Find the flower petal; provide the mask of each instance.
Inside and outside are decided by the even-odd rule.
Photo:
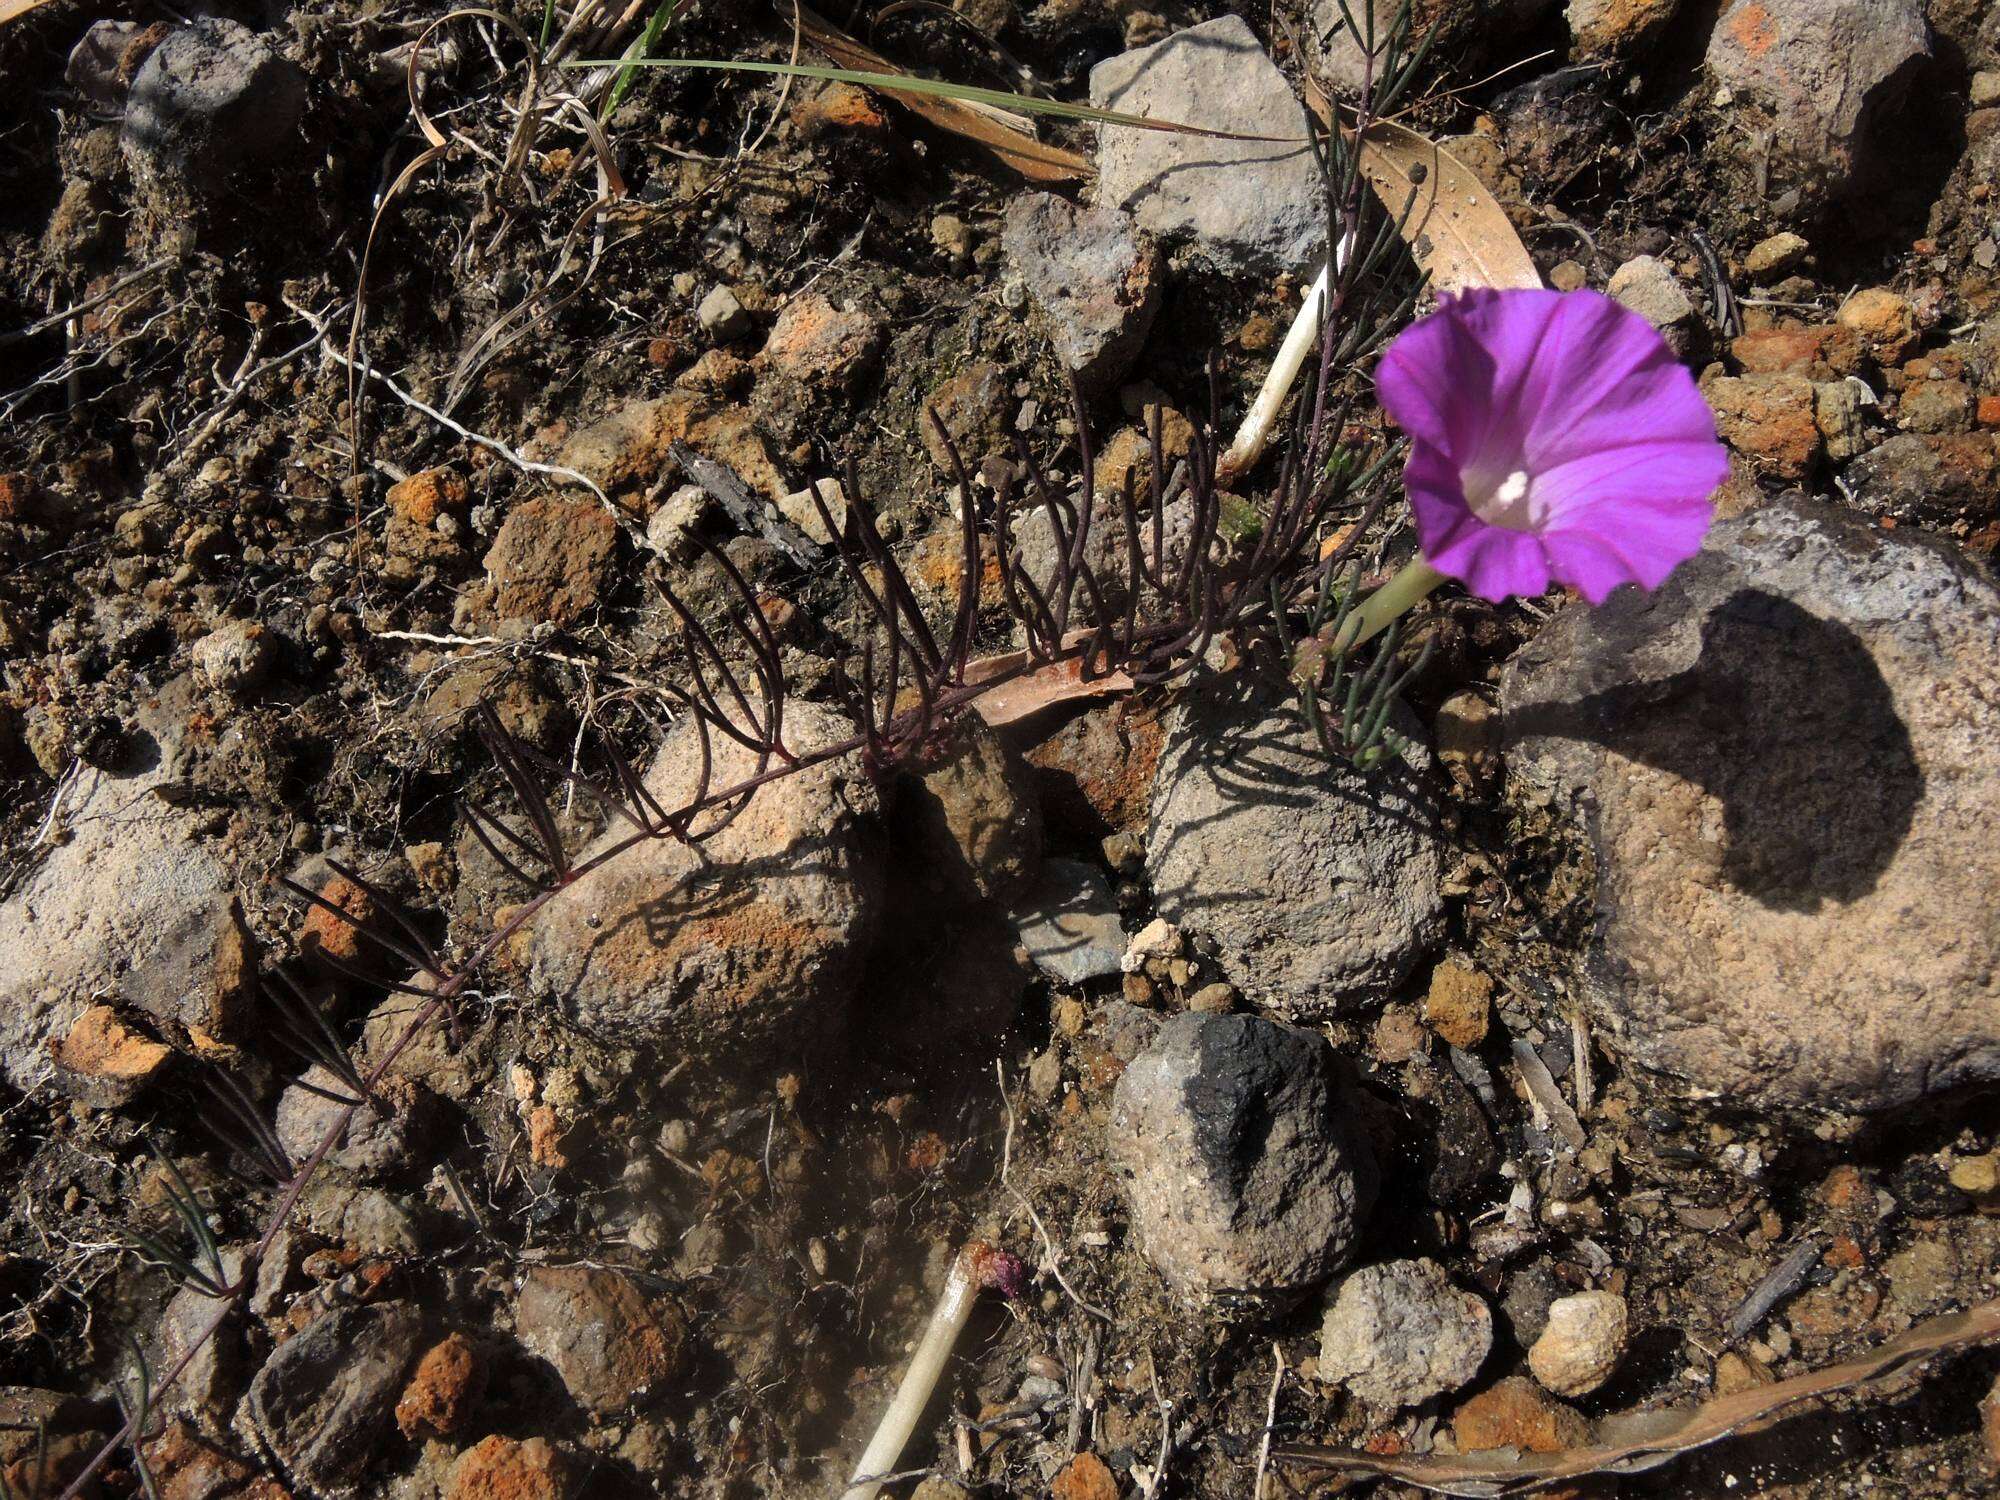
[[[1537,505],[1551,529],[1583,523],[1590,512],[1600,507],[1622,508],[1639,500],[1664,505],[1706,506],[1709,497],[1728,477],[1727,455],[1718,443],[1670,439],[1637,442],[1596,450],[1536,474],[1534,482]]]
[[[1492,526],[1474,516],[1465,500],[1456,468],[1440,448],[1417,440],[1405,473],[1405,483],[1423,556],[1436,570],[1459,580],[1470,592],[1495,603],[1511,596],[1540,594],[1549,586],[1549,571],[1539,538],[1530,533]]]
[[[1376,371],[1377,396],[1383,407],[1405,432],[1442,450],[1461,468],[1483,444],[1492,411],[1490,402],[1467,396],[1492,385],[1493,360],[1451,311],[1458,298],[1410,326],[1384,352]]]
[[[1578,530],[1541,538],[1551,575],[1581,592],[1592,605],[1601,604],[1615,588],[1628,583],[1641,583],[1648,587],[1656,587],[1679,558],[1659,569],[1651,584],[1641,577],[1642,568],[1650,572],[1640,552],[1630,551],[1603,532]]]
[[[1539,473],[1590,453],[1632,444],[1676,441],[1716,444],[1715,421],[1692,376],[1649,323],[1599,294],[1578,292],[1566,298],[1577,311],[1564,320],[1570,332],[1560,352],[1559,366],[1550,371],[1550,391],[1535,409],[1525,446],[1528,468]]]

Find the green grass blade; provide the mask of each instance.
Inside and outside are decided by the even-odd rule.
[[[662,0],[651,16],[635,48],[631,50],[613,83],[603,114],[606,119],[615,112],[624,99],[637,75],[636,67],[644,63],[673,17],[687,4],[690,0]]]

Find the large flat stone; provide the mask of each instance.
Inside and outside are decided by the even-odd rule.
[[[1239,141],[1118,126],[1101,126],[1098,151],[1099,201],[1128,208],[1143,229],[1162,236],[1193,241],[1200,253],[1226,272],[1299,270],[1324,252],[1326,220],[1322,181],[1307,142],[1307,118],[1285,78],[1242,18],[1226,16],[1100,63],[1091,70],[1092,106],[1273,140]]]
[[[1601,609],[1569,608],[1508,666],[1502,687],[1511,773],[1582,813],[1598,870],[1597,923],[1585,964],[1586,995],[1606,1035],[1633,1061],[1706,1098],[1774,1112],[1875,1112],[2000,1076],[2000,696],[2000,593],[1984,573],[1941,545],[1889,535],[1800,501],[1770,506],[1716,527],[1705,550],[1651,596],[1622,592]]]

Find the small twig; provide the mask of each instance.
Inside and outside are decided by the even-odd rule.
[[[1158,1493],[1166,1477],[1174,1443],[1173,1430],[1173,1403],[1162,1394],[1154,1353],[1149,1349],[1147,1353],[1147,1364],[1149,1380],[1154,1399],[1159,1409],[1161,1424],[1161,1445],[1158,1463],[1149,1473],[1142,1473],[1140,1466],[1134,1465],[1133,1474],[1143,1494],[1150,1498]]]
[[[1823,1249],[1815,1237],[1808,1236],[1756,1285],[1731,1316],[1728,1323],[1729,1343],[1733,1344],[1748,1336],[1778,1303],[1793,1292],[1804,1280],[1819,1259]]]
[[[152,276],[172,263],[170,259],[163,258],[149,263],[115,281],[99,293],[59,311],[53,312],[25,327],[0,333],[0,347],[27,340],[61,326],[106,303],[131,286]]]
[[[884,1484],[896,1475],[892,1472],[943,1373],[952,1348],[966,1324],[982,1285],[1005,1291],[1009,1280],[1020,1276],[1022,1267],[1013,1257],[976,1242],[965,1247],[954,1258],[943,1289],[917,1349],[896,1392],[863,1453],[843,1495],[843,1500],[875,1500]]]
[[[1587,1114],[1593,1102],[1594,1088],[1590,1055],[1590,1036],[1588,1020],[1580,1010],[1568,1015],[1572,1041],[1572,1075],[1578,1117]]]
[[[1080,1309],[1107,1323],[1113,1322],[1109,1313],[1084,1299],[1069,1282],[1061,1268],[1061,1256],[1047,1227],[1032,1203],[1009,1179],[1011,1147],[1015,1126],[1015,1116],[1005,1085],[1004,1064],[996,1059],[996,1077],[1006,1116],[1000,1179],[1001,1184],[1028,1215],[1042,1242],[1047,1267],[1063,1290]]]
[[[1520,1037],[1511,1038],[1511,1052],[1536,1112],[1545,1116],[1548,1122],[1572,1149],[1581,1149],[1588,1139],[1583,1126],[1556,1084],[1552,1075],[1533,1047]]]
[[[586,475],[574,469],[530,460],[497,439],[472,430],[410,393],[381,371],[347,356],[329,342],[324,345],[324,356],[356,373],[380,383],[402,402],[464,439],[489,450],[523,472],[556,479],[588,489],[611,514],[623,524],[630,524],[602,488]],[[288,300],[286,304],[311,324],[321,322],[307,310]]]
[[[777,514],[769,504],[759,499],[733,470],[721,462],[700,455],[681,440],[671,443],[669,453],[695,483],[719,502],[741,530],[762,536],[802,567],[814,567],[825,557],[822,549],[781,514]]]
[[[1286,1366],[1281,1346],[1274,1340],[1272,1344],[1274,1367],[1268,1402],[1266,1419],[1260,1444],[1251,1500],[1264,1500],[1265,1484],[1279,1397]]]

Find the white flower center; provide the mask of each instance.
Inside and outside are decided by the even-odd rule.
[[[1534,504],[1533,481],[1527,470],[1516,469],[1501,476],[1469,470],[1462,473],[1461,479],[1469,507],[1476,517],[1487,524],[1519,531],[1535,530],[1542,520]]]

